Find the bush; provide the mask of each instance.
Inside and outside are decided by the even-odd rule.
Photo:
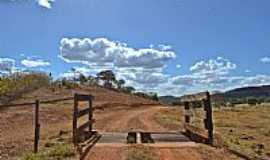
[[[71,146],[73,145],[67,144],[58,144],[47,150],[42,151],[36,154],[30,153],[25,154],[22,158],[24,160],[51,160],[49,159],[56,160],[62,160],[66,159],[70,157],[74,157],[75,155],[75,149]]]
[[[21,97],[24,94],[32,91],[42,87],[48,87],[50,84],[50,80],[49,76],[44,73],[41,73],[34,72],[30,73],[17,73],[6,77],[2,77],[0,80],[0,101],[3,103],[7,103],[11,102],[11,101]]]
[[[256,105],[258,102],[258,100],[254,98],[249,98],[248,100],[247,98],[247,103],[250,105]]]

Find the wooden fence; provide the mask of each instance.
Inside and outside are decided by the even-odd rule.
[[[75,94],[74,99],[74,103],[73,122],[73,142],[75,146],[78,146],[78,142],[79,143],[84,139],[88,137],[93,133],[92,130],[92,126],[94,122],[93,117],[93,109],[92,104],[93,96],[91,95],[89,95]],[[86,117],[84,116],[88,116],[88,117],[87,121],[80,125],[78,124],[79,118]],[[88,102],[88,106],[84,107],[83,109],[79,109],[79,102]],[[88,127],[88,131],[84,131],[87,129]]]
[[[200,93],[191,95],[187,95],[180,98],[181,103],[183,103],[185,107],[185,125],[184,125],[187,135],[191,137],[192,140],[205,142],[209,144],[213,144],[213,129],[212,110],[211,101],[209,92],[204,92]],[[203,135],[199,134],[201,133],[195,133],[201,131],[201,129],[195,126],[194,126],[190,123],[191,121],[192,116],[191,115],[191,107],[195,107],[198,108],[202,107],[202,105],[205,112],[204,126],[204,130],[208,131],[207,132],[207,138],[205,141]]]
[[[40,126],[41,128],[39,121],[39,109],[41,104],[44,104],[53,103],[65,101],[72,100],[75,98],[73,97],[68,97],[66,98],[54,99],[50,100],[46,100],[40,101],[42,100],[37,100],[34,102],[21,103],[17,104],[12,104],[0,105],[0,108],[11,107],[15,107],[30,106],[34,106],[34,116],[33,114],[34,120],[34,147],[33,152],[36,153],[38,152],[38,147],[40,136]]]

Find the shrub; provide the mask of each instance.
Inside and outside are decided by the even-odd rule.
[[[32,91],[42,87],[48,87],[50,84],[50,80],[49,76],[44,73],[34,72],[30,72],[32,73],[16,73],[6,77],[2,77],[0,81],[0,101],[3,103],[8,103],[11,101],[21,97],[24,94]]]
[[[251,105],[256,105],[258,102],[258,100],[254,98],[248,98],[247,101],[248,104]]]
[[[36,154],[30,153],[25,154],[22,158],[24,160],[51,160],[49,159],[56,160],[62,160],[66,159],[70,157],[74,157],[75,155],[75,151],[71,144],[57,144],[48,150],[40,151],[40,152]]]

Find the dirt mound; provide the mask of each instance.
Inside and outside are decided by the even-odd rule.
[[[152,100],[137,96],[130,94],[128,94],[114,90],[110,90],[105,88],[94,86],[82,86],[75,89],[66,89],[62,88],[54,89],[45,88],[41,88],[30,93],[23,94],[21,98],[12,102],[12,104],[23,103],[34,102],[36,99],[43,100],[59,99],[68,97],[72,97],[76,93],[86,94],[90,94],[94,96],[94,105],[101,108],[116,107],[121,106],[134,107],[143,105],[147,105],[158,104],[158,102],[152,101]]]

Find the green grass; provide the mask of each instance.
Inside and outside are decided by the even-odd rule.
[[[130,148],[128,152],[127,160],[157,160],[159,159],[157,154],[152,150],[151,149],[151,148],[140,146],[135,146],[137,147],[133,146],[135,147]]]
[[[23,156],[22,160],[63,160],[67,158],[70,158],[75,156],[75,151],[72,145],[68,144],[58,144],[54,146],[47,149],[36,154],[32,153],[28,153]]]

